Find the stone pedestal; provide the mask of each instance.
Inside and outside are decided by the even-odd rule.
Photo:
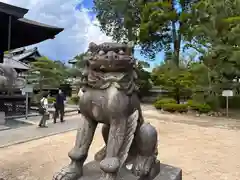
[[[182,170],[179,168],[163,164],[161,164],[160,167],[160,173],[152,180],[182,180]],[[99,162],[93,161],[84,166],[83,177],[77,180],[97,180],[101,178],[102,172],[99,167]],[[122,170],[120,172],[118,180],[140,180],[138,177],[134,176],[130,171],[125,168],[122,168]],[[145,180],[146,179],[141,179],[141,180]],[[146,180],[148,180],[147,178]]]
[[[5,112],[0,111],[0,125],[5,125],[5,120],[6,122],[5,117]]]

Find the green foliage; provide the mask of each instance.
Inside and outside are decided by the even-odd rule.
[[[175,0],[171,1],[162,0],[164,1],[151,1],[147,3],[143,8],[141,15],[141,20],[139,38],[139,42],[142,48],[143,52],[151,57],[155,57],[155,54],[163,50],[166,52],[170,50],[173,52],[173,57],[172,59],[177,66],[179,64],[180,50],[182,41],[189,32],[189,26],[191,22],[192,16],[192,10],[193,4],[198,0],[179,1]],[[175,6],[178,5],[178,8]],[[178,9],[181,8],[181,11]]]
[[[94,0],[94,9],[97,18],[100,23],[100,28],[106,35],[110,36],[115,40],[119,42],[120,41],[136,41],[136,37],[140,22],[140,17],[141,5],[141,1],[131,0]]]
[[[188,69],[184,68],[177,68],[173,63],[169,62],[165,62],[153,70],[152,77],[153,83],[156,85],[161,86],[166,90],[172,94],[173,94],[173,96],[178,102],[179,104],[180,96],[182,95],[189,91],[190,94],[192,90],[192,89],[195,85],[195,81],[194,77]]]
[[[82,77],[82,75],[83,69],[85,65],[85,61],[84,58],[86,55],[86,53],[82,53],[80,54],[74,57],[76,58],[73,58],[77,60],[77,61],[75,65],[71,68],[68,69],[69,76],[72,77],[76,78],[81,77]]]
[[[201,103],[199,103],[193,100],[188,100],[187,104],[188,104],[189,107],[193,110],[198,111],[199,108],[198,108]]]
[[[237,96],[229,97],[229,103],[228,101],[229,105],[229,108],[232,109],[240,109],[240,97],[239,95],[235,95]],[[221,108],[226,108],[226,97],[221,96],[217,97],[219,98],[219,103]]]
[[[143,53],[153,59],[156,53],[164,50],[165,56],[164,62],[154,69],[150,77],[154,85],[160,86],[175,98],[179,104],[181,97],[194,94],[192,99],[199,102],[197,109],[202,112],[208,111],[208,105],[214,110],[218,110],[225,98],[218,97],[225,88],[232,89],[240,94],[240,24],[240,0],[199,0],[147,1],[125,0],[94,0],[94,9],[97,15],[100,25],[101,30],[117,41],[132,41],[141,46]],[[150,74],[143,69],[143,67],[139,67],[139,78],[140,94],[145,94],[151,87],[149,80]],[[190,48],[198,52],[197,57],[198,63],[193,60],[187,61],[185,52]],[[196,95],[196,92],[201,92],[203,95]],[[180,56],[182,52],[184,57]]]
[[[169,98],[159,98],[155,101],[154,105],[156,109],[162,109],[162,106],[165,104],[174,104],[175,103],[176,105],[176,100]]]
[[[199,103],[195,101],[191,100],[189,100],[187,104],[191,109],[199,112],[200,113],[207,113],[211,111],[212,110],[211,108],[208,104],[204,103]]]
[[[75,95],[76,96],[72,96],[70,99],[70,104],[75,104],[75,105],[79,104],[80,98],[79,96]]]
[[[211,111],[212,110],[210,106],[207,104],[200,104],[198,108],[198,112],[201,113],[207,113]]]
[[[56,102],[56,98],[54,97],[48,97],[48,103],[51,104],[55,102]]]
[[[219,96],[211,95],[209,97],[208,95],[205,99],[206,104],[208,104],[211,108],[213,111],[218,111],[219,110],[221,106]]]
[[[145,70],[144,68],[149,67],[149,64],[148,63],[143,61],[139,61],[138,65],[137,66],[137,70],[136,68],[138,76],[137,84],[139,88],[139,96],[141,97],[147,94],[148,92],[152,87],[152,83],[150,81],[151,77],[151,73]]]
[[[218,94],[224,89],[227,88],[239,89],[239,83],[233,83],[232,80],[240,77],[240,47],[239,49],[240,41],[240,28],[239,24],[240,10],[240,0],[234,0],[230,1],[228,0],[202,0],[194,6],[193,19],[195,19],[195,25],[194,23],[189,26],[190,31],[195,38],[190,37],[191,41],[189,46],[192,47],[202,54],[201,61],[208,67],[209,71],[209,78],[210,82],[209,86],[210,90]]]
[[[32,62],[31,66],[31,70],[29,72],[27,79],[28,83],[32,84],[36,84],[36,86],[40,88],[41,91],[43,87],[43,86],[47,85],[51,87],[60,87],[58,86],[62,83],[64,83],[68,76],[67,69],[63,63],[59,61],[53,61],[49,59],[46,57],[42,57],[36,60],[37,61]]]
[[[173,112],[171,113],[176,112],[183,113],[188,111],[188,106],[185,104],[168,103],[162,105],[162,108],[164,111]]]

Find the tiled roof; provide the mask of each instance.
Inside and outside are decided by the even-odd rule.
[[[24,16],[28,11],[28,9],[26,9],[18,7],[8,4],[0,2],[0,18],[1,26],[7,27],[9,23],[9,17],[13,17],[11,19],[11,43],[9,48],[8,38],[2,38],[0,44],[1,42],[1,51],[6,51],[10,49],[13,49],[30,45],[38,43],[48,39],[52,39],[58,34],[64,30],[63,28],[59,28],[55,26],[45,24],[24,18]],[[1,35],[6,37],[8,34],[8,28],[1,28]],[[32,33],[27,33],[30,32]]]
[[[30,68],[31,67],[26,64],[16,60],[12,58],[4,57],[4,62],[2,63],[16,69],[29,70]]]
[[[67,62],[70,64],[75,64],[77,61],[77,59],[72,59]]]
[[[25,48],[21,48],[15,49],[11,51],[6,54],[4,54],[4,59],[6,58],[10,59],[10,58],[16,61],[21,61],[26,58],[34,54],[35,53],[39,54],[40,57],[40,53],[39,53],[37,48],[35,47],[36,48],[28,49],[26,50]],[[24,52],[20,54],[12,55],[15,53],[16,53],[22,51]]]
[[[22,18],[28,11],[28,9],[23,8],[19,7],[4,3],[0,2],[0,11],[1,13],[5,13],[5,14],[13,16],[18,18]]]

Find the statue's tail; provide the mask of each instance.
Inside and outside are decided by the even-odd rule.
[[[125,135],[122,147],[120,148],[119,155],[120,167],[122,167],[122,166],[126,160],[128,156],[129,151],[133,141],[135,133],[138,123],[139,115],[139,111],[137,110],[133,112],[128,119],[127,122],[126,126],[127,126]]]

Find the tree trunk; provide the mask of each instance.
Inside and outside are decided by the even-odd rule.
[[[178,105],[179,103],[180,105],[180,88],[176,87],[175,92],[175,99]]]
[[[182,35],[181,35],[180,31],[177,30],[176,26],[176,22],[174,19],[172,22],[172,35],[173,51],[173,56],[174,54],[173,60],[177,68],[179,68],[180,62],[180,51]],[[179,87],[175,87],[176,89],[176,100],[179,105],[180,102],[180,91]],[[174,2],[172,1],[170,1],[172,10],[174,10]],[[180,21],[179,29],[181,29],[181,23]]]

